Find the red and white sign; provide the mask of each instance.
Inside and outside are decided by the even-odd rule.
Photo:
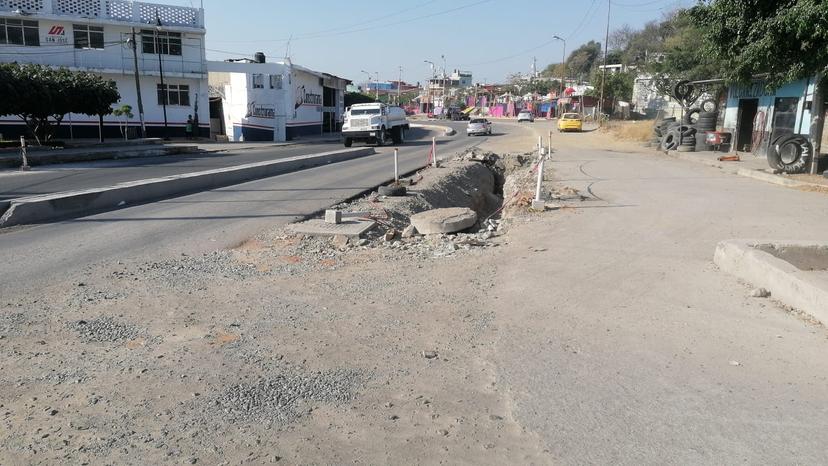
[[[44,42],[51,44],[59,44],[63,45],[68,43],[65,27],[60,25],[54,25],[49,28]]]

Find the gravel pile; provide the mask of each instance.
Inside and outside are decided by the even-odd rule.
[[[197,256],[183,256],[179,259],[148,263],[138,268],[138,272],[147,277],[164,283],[171,287],[182,286],[191,286],[214,278],[221,277],[229,279],[242,280],[263,275],[254,264],[243,263],[235,260],[231,251],[221,250]]]
[[[79,335],[84,342],[91,343],[108,343],[132,340],[139,336],[142,333],[140,329],[130,324],[118,322],[109,317],[98,318],[100,319],[88,320],[82,320],[72,323],[71,326]]]
[[[260,422],[271,422],[279,424],[289,424],[308,412],[307,406],[303,409],[302,405],[311,402],[338,404],[355,399],[357,389],[364,383],[365,378],[360,372],[346,369],[338,369],[333,371],[319,372],[311,375],[297,374],[281,374],[274,377],[261,379],[254,384],[238,384],[231,387],[214,400],[214,405],[225,416],[229,416],[237,420]]]

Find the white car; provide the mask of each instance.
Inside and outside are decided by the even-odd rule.
[[[534,116],[530,111],[524,110],[519,112],[517,119],[518,123],[525,121],[532,122],[534,122]]]
[[[492,135],[492,123],[486,119],[482,118],[475,118],[470,120],[467,126],[467,136],[478,135]]]

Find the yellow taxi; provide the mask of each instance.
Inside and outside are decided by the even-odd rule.
[[[557,124],[558,130],[562,132],[567,131],[582,131],[582,120],[580,115],[576,113],[564,113],[559,119]]]

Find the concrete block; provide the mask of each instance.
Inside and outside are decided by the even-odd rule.
[[[477,221],[477,214],[472,210],[468,208],[446,208],[442,209],[436,209],[423,212],[410,216],[411,223],[416,229],[420,233],[425,235],[430,234],[452,233],[464,230],[474,225]]]
[[[533,200],[531,205],[531,209],[533,210],[540,211],[544,211],[546,207],[545,201],[541,200]]]
[[[713,261],[724,271],[738,277],[756,287],[760,287],[770,291],[774,299],[807,313],[823,323],[828,323],[828,260],[822,267],[806,266],[794,255],[772,254],[766,251],[803,248],[815,251],[821,250],[828,258],[828,242],[800,241],[729,240],[718,243]],[[785,257],[808,270],[804,270],[779,257]]]
[[[332,224],[338,224],[342,223],[342,212],[337,210],[328,209],[325,213],[325,222]]]

